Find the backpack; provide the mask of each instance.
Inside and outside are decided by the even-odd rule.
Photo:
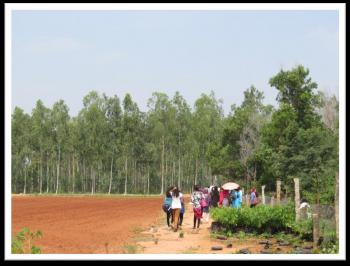
[[[163,204],[162,207],[163,211],[167,213],[169,210],[171,206],[168,204]]]
[[[165,197],[164,201],[162,205],[162,208],[164,212],[168,212],[171,207],[171,203],[172,199],[169,197]]]

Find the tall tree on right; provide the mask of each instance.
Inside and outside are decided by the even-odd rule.
[[[298,66],[289,71],[285,71],[281,70],[278,74],[270,79],[270,85],[276,88],[279,92],[277,99],[280,104],[279,109],[273,114],[271,122],[264,127],[263,132],[263,144],[266,164],[265,166],[272,175],[273,179],[280,178],[285,184],[289,191],[293,188],[293,177],[299,177],[305,196],[314,201],[320,202],[320,196],[327,179],[330,180],[329,176],[332,171],[336,172],[337,158],[337,137],[333,134],[331,130],[327,129],[321,121],[321,116],[316,112],[316,108],[321,106],[320,95],[316,92],[317,85],[309,76],[309,70],[302,66]],[[334,186],[334,181],[330,181],[329,186]]]

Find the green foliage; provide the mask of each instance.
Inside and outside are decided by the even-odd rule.
[[[13,254],[40,254],[42,250],[38,247],[34,245],[34,241],[41,238],[43,235],[41,231],[40,230],[34,231],[36,232],[31,232],[29,228],[25,227],[18,233],[12,241],[11,249]]]
[[[300,65],[288,71],[282,70],[270,79],[270,85],[277,89],[279,105],[277,109],[263,103],[264,94],[253,86],[244,91],[244,98],[241,105],[233,105],[231,113],[225,117],[222,108],[222,99],[217,99],[213,91],[209,94],[202,94],[191,107],[177,91],[171,99],[166,93],[154,92],[148,102],[148,112],[141,112],[129,93],[121,100],[115,95],[111,98],[92,90],[83,99],[83,108],[76,117],[69,117],[69,109],[62,99],[58,101],[51,108],[45,107],[42,101],[38,100],[30,115],[24,113],[22,109],[15,107],[12,117],[12,192],[17,193],[126,193],[139,193],[148,194],[163,192],[165,187],[176,184],[186,193],[190,192],[195,182],[207,186],[217,177],[218,185],[233,180],[247,189],[253,186],[266,185],[266,194],[275,189],[276,178],[280,178],[285,190],[293,191],[293,177],[300,177],[301,196],[312,202],[329,203],[334,201],[334,176],[338,168],[338,127],[338,103],[336,98],[327,98],[316,92],[317,85],[309,76],[309,70]]]
[[[211,210],[211,215],[214,220],[219,222],[224,227],[227,232],[235,231],[254,232],[261,234],[267,234],[281,232],[293,233],[304,239],[308,239],[312,238],[312,223],[311,219],[296,223],[295,220],[294,208],[293,204],[283,205],[279,205],[271,207],[264,205],[259,205],[254,208],[244,207],[236,209],[237,208],[215,208]]]

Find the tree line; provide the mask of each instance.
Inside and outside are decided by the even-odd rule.
[[[50,108],[46,107],[40,99],[37,103],[29,115],[16,106],[12,114],[12,193],[74,193],[163,194],[167,187],[174,184],[178,186],[186,193],[190,192],[194,184],[208,185],[233,180],[247,188],[262,184],[266,185],[266,190],[274,191],[276,178],[282,180],[284,185],[283,190],[287,195],[291,190],[294,177],[299,177],[305,198],[320,201],[333,201],[334,175],[338,168],[338,99],[334,96],[329,96],[317,91],[317,85],[309,76],[309,70],[300,65],[288,71],[282,70],[269,80],[270,86],[278,90],[278,108],[263,103],[264,94],[253,86],[244,91],[244,99],[240,106],[232,105],[230,114],[224,116],[221,99],[217,99],[213,91],[209,94],[202,94],[195,102],[192,109],[178,91],[172,98],[162,92],[154,92],[148,102],[148,112],[141,112],[129,93],[121,101],[117,95],[110,97],[92,90],[83,100],[83,107],[76,117],[70,117],[68,107],[63,100],[59,100]]]

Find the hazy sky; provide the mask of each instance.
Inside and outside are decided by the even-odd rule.
[[[166,92],[171,99],[177,89],[192,107],[196,99],[203,93],[208,93],[213,90],[217,98],[223,99],[224,114],[228,114],[231,104],[239,105],[242,101],[244,90],[254,85],[265,93],[265,103],[276,104],[277,91],[268,84],[269,79],[282,68],[289,69],[297,64],[301,64],[310,69],[310,74],[313,80],[318,83],[319,89],[338,95],[338,53],[338,11],[332,11],[14,11],[12,17],[12,111],[17,105],[30,114],[39,98],[50,108],[58,99],[64,99],[70,110],[70,115],[75,116],[83,106],[82,99],[89,91],[96,90],[109,96],[117,95],[122,100],[126,93],[130,93],[142,111],[147,111],[147,101],[154,91]]]

